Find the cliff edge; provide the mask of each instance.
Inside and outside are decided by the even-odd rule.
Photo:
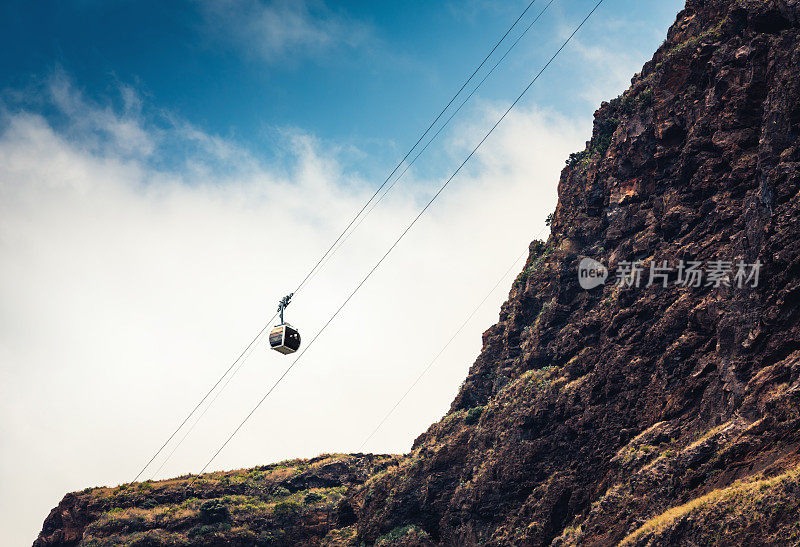
[[[800,323],[800,0],[689,0],[660,48],[622,96],[599,107],[587,149],[571,156],[559,182],[559,200],[548,241],[531,243],[530,256],[501,310],[499,322],[484,333],[484,346],[448,413],[416,440],[410,453],[402,456],[342,455],[236,472],[207,474],[192,483],[186,478],[69,494],[50,514],[35,545],[281,545],[286,544],[375,545],[550,545],[797,544],[800,540]],[[597,287],[581,288],[579,265],[591,265]]]

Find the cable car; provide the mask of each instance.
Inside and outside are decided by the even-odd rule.
[[[299,348],[301,343],[301,339],[299,331],[284,321],[284,310],[288,306],[293,295],[293,293],[281,299],[278,309],[280,313],[280,324],[275,326],[271,331],[269,337],[270,348],[283,354],[290,354],[296,352]]]
[[[300,346],[301,340],[299,332],[288,323],[283,323],[274,327],[271,331],[269,337],[269,342],[272,349],[283,354],[290,354],[296,352]]]

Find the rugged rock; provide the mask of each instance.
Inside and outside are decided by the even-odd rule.
[[[397,463],[397,457],[368,455],[328,455],[306,460],[295,460],[244,470],[180,477],[172,480],[125,484],[115,488],[90,488],[78,493],[68,494],[47,518],[35,546],[108,545],[249,545],[320,544],[329,540],[335,544],[347,541],[355,535],[355,516],[347,503],[341,503],[349,488],[363,484],[368,478]]]
[[[484,346],[447,415],[417,439],[410,453],[398,458],[358,456],[340,457],[359,469],[337,479],[342,493],[278,521],[273,507],[236,518],[265,534],[259,541],[268,543],[512,545],[791,544],[800,542],[798,467],[800,460],[800,238],[800,0],[689,0],[659,50],[621,97],[600,106],[587,150],[572,155],[559,181],[559,201],[548,242],[532,242],[530,256],[501,311],[499,322],[484,334]],[[92,492],[68,495],[46,522],[37,545],[88,544],[149,533],[148,545],[169,545],[171,529],[145,514],[139,524],[113,524],[114,506],[133,516],[131,505]],[[650,267],[702,261],[704,278],[698,287],[679,285],[677,270],[648,286]],[[578,282],[578,263],[587,256],[602,262],[612,272],[605,286],[583,291]],[[180,508],[196,493],[182,480],[162,483],[171,496],[154,502]],[[642,283],[639,287],[616,287],[616,277],[630,261],[641,261]],[[758,282],[737,277],[738,264],[761,264]],[[713,283],[714,260],[732,268],[725,282]],[[216,486],[202,498],[222,500],[240,494]],[[195,527],[202,507],[195,514],[171,518]],[[195,545],[210,541],[197,534],[184,539]],[[209,532],[230,539],[234,528]]]

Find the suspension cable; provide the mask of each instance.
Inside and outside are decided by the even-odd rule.
[[[202,475],[211,464],[288,374],[297,364],[320,336],[379,267],[458,174],[468,162],[536,82],[596,11],[605,0],[599,0],[589,13],[573,31],[543,67],[499,118],[449,178],[441,185],[439,189],[378,261],[312,339],[304,349],[275,382],[253,408],[237,426],[212,456],[197,476]]]
[[[222,381],[234,367],[258,340],[264,333],[277,315],[275,314],[266,325],[246,347],[235,360],[195,406],[192,410],[154,454],[131,482],[135,482],[139,478],[190,419]]]
[[[331,258],[346,242],[350,237],[361,225],[364,221],[403,177],[414,164],[417,160],[428,148],[474,95],[502,62],[547,10],[553,4],[555,0],[550,0],[547,4],[516,39],[502,56],[484,76],[480,82],[475,86],[469,94],[451,114],[448,118],[437,130],[411,161],[407,163],[404,169],[384,191],[381,195],[361,217],[358,222],[343,239],[339,242],[339,246],[330,254],[326,260],[317,271],[317,273],[329,262]]]
[[[397,164],[384,181],[369,199],[350,221],[317,262],[309,271],[294,291],[294,293],[298,293],[361,215],[378,195],[390,180],[463,91],[537,0],[531,1],[462,85],[401,160]],[[245,348],[183,420],[137,474],[133,480],[134,483],[146,470],[186,424],[225,378],[243,358],[250,348],[256,344],[272,323],[277,315],[276,313]]]
[[[391,408],[386,413],[377,425],[359,446],[358,451],[361,452],[365,446],[374,436],[420,381],[423,377],[433,366],[441,356],[469,323],[471,320],[512,271],[519,261],[531,251],[527,249],[515,258],[507,270],[503,273],[495,284],[476,307],[472,311],[458,328],[447,342],[420,373],[408,388]],[[533,239],[537,239],[545,229],[542,229]]]
[[[353,218],[298,286],[294,293],[298,292],[315,272],[315,271],[336,246],[339,241],[347,232],[375,198],[379,195],[381,191],[431,130],[464,90],[515,27],[537,0],[531,1],[477,67],[448,102],[441,110],[419,138],[398,163],[384,181]]]
[[[228,378],[222,386],[194,421],[181,438],[173,447],[167,456],[163,460],[155,471],[150,474],[150,480],[153,480],[164,467],[183,443],[189,436],[216,401],[239,370],[244,364],[249,355],[256,348],[252,345],[249,351],[240,361],[238,366]]]

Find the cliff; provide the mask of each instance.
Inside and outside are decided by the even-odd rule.
[[[324,455],[310,460],[293,460],[250,469],[180,477],[171,480],[124,484],[115,488],[91,488],[68,495],[51,512],[35,545],[217,545],[221,544],[260,545],[314,544],[331,531],[333,539],[346,540],[354,535],[353,529],[338,530],[354,523],[355,516],[346,503],[339,505],[347,493],[361,487],[367,479],[396,464],[397,457],[366,455]]]
[[[69,494],[47,519],[36,545],[180,545],[361,544],[634,545],[797,543],[800,539],[800,453],[800,203],[800,2],[796,0],[689,0],[663,44],[621,97],[599,107],[588,148],[571,156],[559,183],[559,201],[548,242],[532,242],[530,256],[501,310],[499,322],[484,334],[484,346],[447,415],[417,438],[410,453],[400,457],[355,455],[330,457],[255,470],[205,475],[189,486],[187,478]],[[610,270],[606,283],[587,291],[579,285],[578,268],[584,258],[594,259]],[[696,287],[684,268],[699,262],[703,277]],[[633,262],[641,267],[641,284],[629,276],[617,287],[617,275],[634,271]]]

